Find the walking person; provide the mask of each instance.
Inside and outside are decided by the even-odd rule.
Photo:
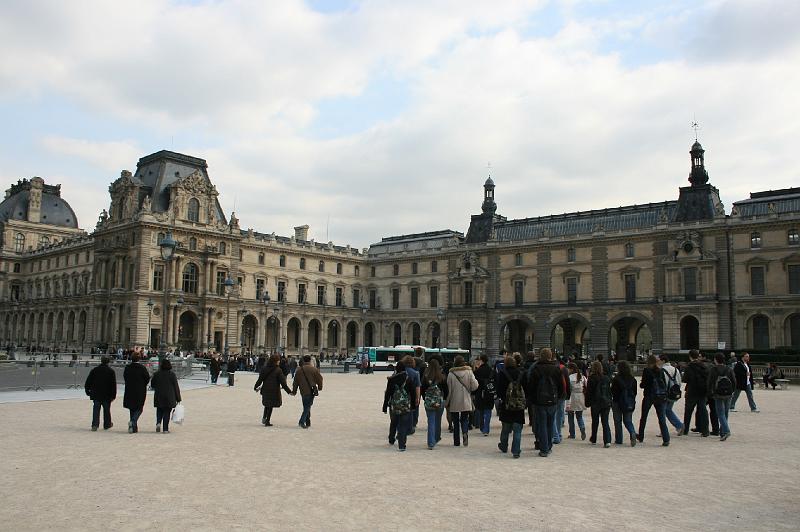
[[[553,433],[554,437],[553,444],[560,444],[562,440],[562,431],[564,423],[566,403],[569,398],[571,393],[571,389],[568,385],[569,375],[569,371],[562,360],[556,360],[557,364],[562,374],[562,380],[565,384],[559,395],[554,422]]]
[[[267,363],[262,369],[254,386],[254,391],[261,393],[262,399],[262,404],[264,408],[261,423],[268,427],[273,426],[271,422],[271,416],[274,408],[280,408],[282,405],[282,398],[281,389],[291,395],[297,394],[289,388],[284,374],[280,367],[280,356],[277,354],[272,354],[269,358]]]
[[[404,364],[406,373],[411,381],[413,382],[415,389],[415,393],[412,399],[412,403],[411,407],[412,411],[412,419],[411,428],[408,434],[410,435],[415,433],[419,415],[419,406],[421,398],[421,381],[420,372],[417,368],[417,360],[410,355],[405,355],[402,360]]]
[[[226,367],[228,374],[228,386],[233,388],[235,379],[235,373],[237,369],[237,361],[235,356],[229,354]]]
[[[475,404],[479,422],[478,426],[481,432],[484,436],[488,436],[490,431],[491,417],[495,399],[493,391],[495,383],[493,381],[493,373],[488,363],[488,358],[486,354],[482,354],[479,359],[479,363],[477,368],[474,373],[479,386],[475,393]]]
[[[463,441],[464,447],[468,446],[468,436],[470,421],[470,417],[474,407],[472,398],[472,394],[479,386],[474,374],[461,355],[457,355],[454,360],[453,366],[448,373],[447,386],[449,391],[446,403],[453,422],[453,434],[454,446],[460,446]]]
[[[740,394],[743,390],[746,394],[751,412],[758,414],[759,410],[753,398],[754,381],[752,372],[749,364],[750,356],[746,351],[737,362],[734,367],[733,371],[736,378],[736,389],[733,395],[729,410],[736,413],[736,404]]]
[[[643,443],[644,439],[644,433],[650,408],[655,408],[662,437],[662,446],[668,446],[670,442],[670,436],[667,423],[666,416],[667,386],[664,372],[658,366],[657,358],[653,355],[649,355],[647,359],[647,364],[642,373],[640,386],[644,391],[642,403],[642,408],[639,426],[638,437],[638,442]]]
[[[635,446],[637,442],[637,435],[632,420],[632,416],[635,409],[638,389],[636,380],[632,373],[630,364],[627,361],[623,360],[617,363],[617,372],[611,382],[612,404],[612,409],[614,425],[614,435],[615,443],[621,445],[623,442],[623,425],[629,434],[631,447]]]
[[[611,381],[609,377],[604,374],[604,365],[599,359],[591,363],[590,369],[590,373],[587,384],[586,399],[587,406],[591,408],[592,424],[591,430],[590,443],[594,445],[597,441],[597,434],[599,426],[602,422],[604,447],[609,449],[611,441],[611,432],[609,424],[609,415],[612,404]]]
[[[217,354],[213,354],[209,363],[209,368],[211,379],[211,383],[216,385],[221,369],[219,358]]]
[[[730,429],[728,419],[728,413],[731,407],[731,399],[734,393],[736,378],[735,372],[725,364],[724,354],[718,352],[714,358],[715,364],[709,372],[707,385],[710,392],[710,396],[714,399],[716,412],[719,423],[720,442],[728,439],[730,435]]]
[[[575,439],[576,435],[576,424],[580,431],[582,441],[586,439],[585,423],[583,417],[583,412],[586,408],[584,389],[586,385],[586,380],[575,363],[571,362],[568,364],[570,397],[566,404],[566,411],[568,415],[569,439]]]
[[[427,441],[428,449],[432,450],[441,439],[441,422],[445,404],[448,393],[446,378],[442,370],[439,360],[433,358],[427,363],[427,368],[423,376],[421,386],[421,392],[426,413],[427,421]]]
[[[125,385],[123,401],[123,407],[129,409],[130,415],[130,420],[128,426],[128,433],[138,433],[138,420],[143,411],[144,405],[146,400],[147,386],[150,380],[150,376],[148,371],[143,365],[139,363],[141,357],[139,353],[132,354],[132,362],[125,367],[123,375]]]
[[[679,436],[683,434],[684,430],[684,426],[679,417],[674,413],[673,408],[674,404],[680,397],[680,387],[682,383],[680,371],[675,366],[671,365],[667,356],[662,354],[660,355],[658,364],[664,373],[666,379],[667,389],[667,400],[665,404],[665,414],[668,421],[676,430]]]
[[[169,433],[169,425],[171,413],[177,404],[181,402],[181,395],[176,375],[172,370],[171,362],[165,358],[160,361],[159,369],[153,375],[151,381],[151,386],[154,391],[154,405],[156,409],[156,432],[162,432],[163,425],[163,433]]]
[[[698,350],[692,349],[689,354],[690,361],[684,372],[683,379],[685,386],[685,401],[683,425],[683,435],[688,434],[691,426],[692,416],[696,410],[695,423],[702,437],[709,437],[709,422],[707,406],[707,398],[708,368],[700,359]]]
[[[115,371],[109,366],[110,360],[110,356],[104,355],[100,357],[100,364],[92,369],[89,373],[84,384],[85,393],[93,402],[91,431],[97,431],[99,426],[99,418],[101,407],[103,412],[103,429],[107,430],[114,426],[111,417],[111,402],[115,401],[117,390]]]
[[[323,379],[319,370],[311,365],[311,357],[308,355],[304,355],[301,361],[300,367],[295,369],[295,376],[293,380],[292,395],[295,395],[299,388],[303,407],[301,416],[298,423],[301,428],[308,429],[310,426],[310,411],[316,396],[318,396],[323,386]],[[292,361],[296,360],[292,356]]]
[[[293,380],[295,377],[296,372],[298,368],[298,362],[296,358],[292,356],[289,360],[288,365],[288,369]],[[310,355],[306,355],[304,356],[308,356],[308,363],[310,366],[310,359],[311,361]]]
[[[387,378],[387,385],[385,390],[382,411],[390,414],[390,424],[388,440],[390,445],[394,445],[396,440],[398,444],[398,451],[405,452],[407,439],[412,427],[412,406],[413,398],[418,391],[406,370],[405,363],[401,360],[395,365],[395,373]]]
[[[553,353],[548,347],[540,350],[538,362],[533,367],[529,384],[530,395],[535,406],[535,419],[534,426],[539,444],[539,457],[547,457],[552,452],[554,423],[559,397],[565,387],[560,369],[553,360]]]
[[[521,453],[521,441],[526,405],[524,390],[521,380],[523,375],[513,357],[506,355],[503,369],[499,371],[496,378],[498,415],[502,425],[498,449],[503,453],[508,453],[508,436],[512,434],[511,450],[513,458],[519,458]]]

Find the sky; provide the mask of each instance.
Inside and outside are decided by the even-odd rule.
[[[0,6],[0,185],[37,175],[62,186],[62,195],[74,208],[81,226],[91,232],[101,209],[109,207],[108,185],[145,155],[166,149],[206,159],[224,212],[235,211],[243,228],[289,236],[296,225],[310,224],[310,239],[363,248],[387,236],[444,229],[466,232],[471,214],[480,213],[483,183],[490,172],[495,183],[498,213],[512,219],[675,199],[687,180],[696,120],[711,183],[719,188],[726,210],[753,191],[800,186],[797,151],[800,129],[800,5],[797,0],[513,0],[489,1],[451,0],[330,0],[222,1],[138,0],[134,2],[9,0]]]

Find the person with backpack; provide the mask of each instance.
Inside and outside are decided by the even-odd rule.
[[[575,429],[576,423],[580,430],[582,440],[586,440],[586,434],[583,416],[583,412],[586,408],[584,390],[586,384],[586,380],[575,362],[570,362],[568,366],[569,374],[569,383],[570,395],[569,400],[566,405],[566,409],[568,416],[569,434],[568,439],[575,439],[576,435]]]
[[[426,413],[427,421],[427,442],[429,450],[433,450],[436,445],[441,439],[441,423],[445,401],[448,395],[448,391],[446,379],[439,360],[432,358],[428,363],[421,384],[421,392]]]
[[[538,362],[533,368],[528,386],[535,408],[535,428],[539,445],[539,457],[546,457],[551,455],[554,437],[553,433],[556,411],[560,394],[564,388],[563,377],[558,365],[554,361],[552,352],[548,347],[540,350]]]
[[[479,386],[475,393],[475,404],[478,417],[480,431],[485,436],[489,436],[492,411],[494,406],[495,396],[495,384],[493,380],[493,372],[488,362],[488,358],[486,354],[482,354],[479,359],[479,364],[474,373]]]
[[[736,379],[735,383],[736,387],[730,406],[730,411],[736,412],[736,404],[740,394],[743,390],[746,394],[751,412],[758,413],[759,411],[753,397],[754,382],[752,370],[749,364],[750,356],[746,351],[735,364],[733,369]]]
[[[254,391],[260,392],[262,399],[263,413],[261,422],[264,426],[268,427],[272,426],[271,421],[271,417],[274,408],[280,408],[282,405],[282,399],[281,388],[289,395],[297,395],[288,387],[285,375],[280,368],[280,356],[274,353],[269,358],[267,363],[262,369],[254,386]]]
[[[668,421],[676,430],[678,436],[683,435],[684,427],[682,422],[674,412],[673,407],[676,401],[682,397],[681,384],[682,383],[680,371],[675,366],[671,365],[667,356],[663,354],[659,356],[659,366],[664,373],[667,383],[667,400],[665,404],[665,414]]]
[[[692,415],[696,411],[695,421],[699,432],[704,437],[709,437],[709,425],[708,412],[706,407],[708,374],[708,370],[700,358],[698,350],[692,349],[689,353],[690,361],[685,370],[683,380],[685,387],[685,403],[683,425],[683,434],[687,435],[691,427]]]
[[[411,430],[412,420],[412,399],[415,395],[417,389],[414,383],[409,377],[404,363],[401,359],[395,366],[395,373],[387,378],[387,384],[384,396],[382,411],[390,414],[390,424],[388,440],[390,445],[394,445],[396,440],[398,444],[398,451],[404,452],[406,448],[407,437]]]
[[[734,393],[736,378],[733,370],[729,367],[725,365],[725,359],[723,353],[717,353],[714,358],[715,364],[709,372],[707,386],[710,391],[715,403],[716,412],[719,423],[720,442],[728,439],[730,435],[730,430],[728,420],[728,413],[731,406],[731,399]]]
[[[636,407],[637,382],[632,373],[630,364],[627,361],[623,360],[617,363],[617,372],[611,382],[612,406],[612,410],[614,425],[614,434],[615,444],[621,445],[623,442],[623,425],[629,434],[631,447],[635,447],[637,440],[637,435],[632,420],[632,415]]]
[[[522,430],[525,419],[526,399],[522,382],[523,373],[519,369],[513,357],[507,356],[504,361],[504,367],[498,374],[496,378],[497,404],[498,415],[502,425],[498,449],[503,453],[508,453],[508,440],[509,434],[513,434],[511,448],[513,458],[519,458],[521,453],[521,444]]]
[[[603,363],[598,359],[591,364],[590,369],[590,374],[587,383],[586,400],[587,406],[591,408],[592,424],[591,430],[590,443],[594,445],[597,441],[597,434],[600,422],[602,423],[603,431],[603,442],[605,448],[609,448],[611,441],[611,432],[609,424],[609,415],[612,404],[611,381],[609,377],[603,373]]]
[[[453,366],[450,370],[447,378],[448,396],[445,402],[453,421],[453,429],[454,446],[460,446],[463,439],[463,445],[468,447],[468,435],[471,413],[473,409],[472,393],[479,387],[474,374],[461,355],[454,358]]]
[[[647,359],[647,367],[643,369],[640,387],[644,390],[641,414],[637,438],[640,443],[644,443],[644,434],[648,415],[651,407],[655,409],[662,437],[662,446],[668,446],[670,442],[670,437],[666,417],[667,385],[664,371],[658,367],[658,362],[656,356],[651,354]]]

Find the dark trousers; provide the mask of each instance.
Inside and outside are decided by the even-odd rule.
[[[212,384],[216,384],[219,376],[219,372],[215,373],[211,373],[211,382]]]
[[[101,407],[103,412],[103,428],[106,429],[110,428],[112,424],[110,407],[111,401],[103,401],[93,400],[92,427],[99,427],[99,418]]]
[[[265,405],[262,418],[262,423],[269,423],[271,419],[271,416],[273,411],[273,407],[266,407]]]
[[[138,431],[138,419],[142,413],[142,409],[130,409],[130,426],[134,431]]]
[[[670,442],[670,436],[666,416],[666,403],[655,403],[651,397],[645,396],[642,402],[642,408],[639,426],[638,439],[641,443],[644,441],[646,423],[650,408],[652,407],[655,409],[663,442]]]
[[[708,410],[710,421],[711,428],[712,432],[719,433],[720,426],[717,414],[715,402],[714,398],[708,397],[707,400]]]
[[[690,430],[692,415],[696,412],[696,425],[699,431],[704,435],[709,435],[709,426],[708,412],[706,407],[707,399],[705,395],[701,396],[695,396],[687,393],[685,397],[684,424],[683,434],[688,434]]]
[[[301,416],[299,420],[299,424],[306,427],[310,426],[310,411],[314,401],[314,394],[308,395],[301,395],[303,410]]]
[[[467,436],[469,429],[472,412],[470,411],[463,412],[451,412],[451,415],[453,423],[453,432],[454,446],[460,446],[460,433],[463,432],[464,436]]]
[[[163,431],[169,431],[169,425],[172,408],[162,408],[156,407],[156,424],[157,426],[161,424],[163,427]]]
[[[234,382],[235,374],[234,372],[230,372],[228,375],[228,386],[234,386]]]
[[[399,449],[406,449],[406,444],[407,436],[411,429],[412,419],[412,412],[408,412],[403,414],[390,414],[390,421],[389,442],[392,444],[397,441]]]
[[[611,444],[611,431],[609,423],[609,419],[610,407],[601,408],[591,407],[591,415],[592,419],[591,436],[590,441],[595,444],[597,440],[598,421],[602,422],[603,434],[603,444]]]
[[[553,437],[554,421],[556,413],[557,405],[545,406],[535,405],[535,429],[540,452],[551,453],[553,442]]]

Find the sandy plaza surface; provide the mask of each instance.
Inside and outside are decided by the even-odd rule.
[[[426,447],[424,415],[404,454],[387,444],[388,418],[380,410],[386,374],[324,374],[325,386],[312,411],[312,428],[299,429],[300,398],[284,396],[284,406],[273,414],[274,427],[262,427],[260,396],[253,391],[255,374],[237,373],[236,385],[185,390],[186,422],[165,434],[155,434],[154,410],[150,396],[137,434],[127,435],[128,410],[123,409],[121,395],[111,406],[115,426],[109,431],[90,432],[91,404],[88,398],[0,404],[1,481],[0,529],[11,530],[413,530],[800,530],[800,454],[797,406],[800,389],[755,392],[760,414],[749,413],[744,395],[731,419],[732,436],[726,443],[693,435],[673,439],[669,448],[661,448],[655,413],[651,413],[644,445],[604,447],[566,438],[547,459],[536,456],[528,427],[523,434],[523,455],[518,461],[498,452],[499,421],[493,416],[492,434],[485,438],[473,430],[468,447],[455,448],[445,426],[442,443],[432,452]],[[682,400],[675,409],[683,413]]]

